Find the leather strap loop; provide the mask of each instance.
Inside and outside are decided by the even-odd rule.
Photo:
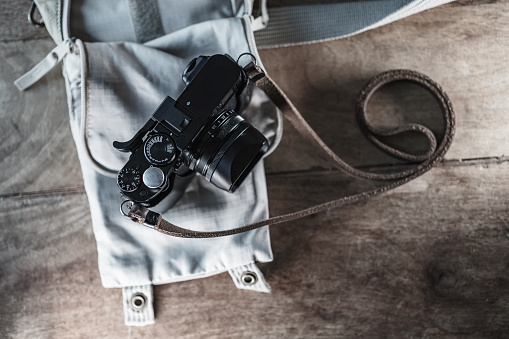
[[[453,106],[448,96],[438,84],[423,74],[409,70],[393,70],[379,74],[370,80],[361,91],[357,100],[356,111],[357,119],[363,131],[372,142],[383,150],[394,156],[410,161],[421,161],[416,167],[398,172],[386,174],[361,171],[347,164],[329,148],[309,125],[281,89],[253,63],[245,67],[247,74],[270,98],[296,130],[309,142],[313,145],[318,154],[336,168],[353,176],[376,181],[389,181],[386,185],[375,189],[337,199],[296,212],[274,217],[255,223],[229,230],[204,232],[185,229],[171,223],[159,216],[155,225],[149,225],[159,232],[172,236],[186,238],[208,238],[232,235],[252,230],[263,226],[272,225],[294,220],[326,210],[333,207],[337,207],[375,196],[401,185],[425,173],[442,160],[453,140],[455,125],[455,118]],[[410,81],[418,84],[430,92],[438,102],[441,108],[444,124],[444,134],[439,144],[430,129],[420,124],[408,124],[389,130],[383,130],[375,127],[368,121],[366,111],[367,105],[373,93],[382,86],[395,81]],[[390,136],[409,131],[421,132],[428,140],[428,151],[422,155],[413,155],[393,148],[383,143],[378,137],[385,136]],[[140,210],[139,206],[135,205],[128,216],[142,223],[147,221],[133,210]]]

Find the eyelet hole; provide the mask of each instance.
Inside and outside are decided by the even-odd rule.
[[[130,301],[130,306],[133,310],[138,311],[139,311],[145,308],[147,300],[145,295],[141,293],[136,293],[132,295]]]
[[[240,279],[243,284],[248,286],[256,284],[258,280],[256,273],[252,272],[244,272],[241,276],[241,278]]]

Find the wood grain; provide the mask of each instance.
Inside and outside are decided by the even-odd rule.
[[[47,40],[34,40],[29,42],[20,42],[0,43],[0,101],[2,102],[0,132],[0,194],[8,194],[18,192],[45,190],[58,187],[75,187],[83,184],[76,151],[70,130],[65,89],[60,64],[56,67],[35,85],[22,93],[13,85],[13,81],[44,58],[47,53],[54,47],[54,42]]]
[[[458,119],[458,132],[448,159],[463,159],[507,155],[506,136],[507,116],[500,113],[508,103],[505,91],[509,77],[503,64],[505,50],[500,47],[508,33],[503,23],[508,15],[499,4],[477,7],[475,12],[458,7],[437,9],[445,16],[456,15],[458,22],[440,26],[440,17],[430,11],[352,38],[316,45],[262,51],[262,57],[270,73],[287,92],[325,141],[348,162],[357,166],[369,166],[399,162],[374,148],[361,134],[353,117],[354,101],[357,93],[371,76],[390,68],[412,68],[430,75],[443,85],[455,103]],[[8,193],[77,185],[80,175],[68,127],[63,86],[58,67],[31,90],[21,94],[11,85],[14,79],[45,56],[53,45],[49,40],[26,43],[16,42],[3,45],[0,52],[2,77],[0,83],[3,99],[9,105],[2,112],[10,123],[2,126],[2,133],[9,141],[0,145],[0,153],[8,155],[3,161],[7,170],[2,172],[1,193]],[[369,107],[373,121],[380,124],[392,125],[406,121],[422,121],[439,131],[441,126],[436,119],[436,106],[427,93],[417,87],[397,84],[376,94]],[[314,152],[290,127],[286,126],[282,146],[266,162],[267,173],[275,173],[329,167],[326,163],[313,156]],[[423,48],[430,55],[443,56],[423,63],[420,55]],[[51,156],[60,156],[60,167],[48,168]],[[434,39],[435,30],[428,27],[439,27],[444,37],[443,41]],[[11,152],[20,143],[34,152]],[[493,16],[494,24],[487,26],[479,17]],[[418,151],[423,143],[418,139],[407,144]],[[34,156],[45,157],[43,167],[31,161]],[[50,134],[62,139],[56,144],[47,139]],[[44,106],[43,124],[39,124],[39,111]],[[20,99],[39,104],[18,105]],[[482,90],[491,87],[491,83],[501,85],[488,92]],[[21,136],[16,130],[16,126],[26,127]],[[34,142],[26,143],[25,138],[29,133]],[[19,172],[19,163],[30,165]],[[500,123],[493,123],[492,116],[501,119]],[[456,36],[470,36],[465,42]],[[48,151],[44,154],[39,153],[42,146]],[[491,58],[493,63],[485,63],[486,58]],[[55,170],[60,173],[52,175]]]
[[[155,287],[156,325],[140,328],[124,327],[120,289],[102,289],[97,264],[97,254],[86,197],[69,127],[63,81],[58,67],[26,93],[18,93],[11,82],[45,56],[54,46],[48,37],[32,32],[24,21],[29,3],[0,1],[1,26],[0,57],[0,255],[0,338],[136,338],[169,337],[189,338],[290,337],[360,337],[505,338],[509,321],[509,282],[507,276],[509,257],[509,227],[507,187],[509,172],[507,154],[508,136],[507,103],[508,1],[491,1],[487,3],[464,1],[435,9],[349,39],[314,45],[261,51],[264,64],[328,143],[349,162],[370,170],[386,170],[395,163],[359,137],[353,118],[353,102],[358,91],[371,76],[391,68],[410,68],[426,73],[443,85],[454,101],[458,117],[458,131],[447,161],[426,175],[383,196],[271,228],[274,262],[260,266],[272,288],[271,295],[237,290],[227,274],[197,280]],[[271,214],[284,213],[369,187],[367,183],[357,182],[328,169],[289,127],[285,127],[285,136],[279,149],[266,162]],[[369,114],[375,123],[386,126],[420,118],[440,135],[440,124],[434,119],[435,105],[421,88],[394,83],[372,98]],[[407,146],[418,152],[423,146],[419,139]]]
[[[261,50],[261,57],[269,73],[291,98],[312,126],[335,152],[354,165],[372,165],[395,162],[391,158],[376,150],[361,134],[356,124],[353,113],[356,96],[366,82],[372,77],[386,70],[406,68],[422,72],[441,84],[454,103],[457,116],[457,130],[455,141],[447,155],[447,159],[462,159],[503,155],[509,153],[506,138],[509,122],[507,114],[501,114],[509,105],[509,99],[506,93],[509,86],[509,70],[506,66],[506,57],[509,40],[507,3],[495,3],[490,5],[473,7],[449,7],[431,10],[350,38],[318,44],[266,50]],[[436,111],[431,101],[424,91],[399,85],[396,91],[385,91],[369,107],[375,123],[383,121],[389,125],[417,119],[430,123],[436,130]],[[285,128],[285,136],[280,147],[267,162],[267,171],[275,172],[328,166],[316,160],[312,151],[291,128]],[[403,101],[398,97],[399,92],[408,98]],[[383,105],[389,102],[397,105]],[[296,151],[290,154],[289,149]]]
[[[123,326],[120,290],[100,287],[95,248],[84,194],[25,199],[6,199],[1,203],[0,218],[13,226],[1,228],[1,289],[5,306],[0,309],[1,327],[13,337],[75,337],[88,338],[155,337],[166,336],[188,338],[289,337],[304,338],[320,336],[331,337],[446,337],[464,335],[475,337],[504,337],[509,319],[509,282],[506,274],[509,250],[506,188],[499,183],[509,181],[509,163],[444,165],[401,188],[379,197],[271,229],[275,260],[261,268],[273,289],[269,295],[236,290],[227,274],[204,279],[155,287],[157,325],[141,328],[127,328]],[[272,211],[283,212],[292,201],[285,192],[291,188],[284,180],[270,182]],[[40,227],[40,211],[46,211],[48,226]],[[301,199],[307,199],[309,192],[301,191]]]

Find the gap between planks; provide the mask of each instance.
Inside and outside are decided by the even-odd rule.
[[[21,198],[46,197],[61,195],[68,195],[85,194],[86,192],[84,186],[78,186],[74,187],[65,187],[45,190],[24,192],[18,192],[6,194],[0,194],[0,201],[4,199]],[[454,159],[444,160],[436,166],[438,167],[451,167],[468,166],[501,164],[505,162],[509,162],[509,156],[502,155],[498,157],[497,156],[465,159]],[[266,173],[267,178],[268,177],[291,175],[308,173],[313,174],[335,171],[337,170],[317,169],[313,169],[311,170],[303,170],[279,172]],[[376,166],[359,166],[358,169],[379,169],[393,167],[392,165],[380,165]],[[400,168],[406,165],[398,165]]]
[[[464,159],[449,159],[443,160],[435,167],[444,167],[449,166],[451,167],[468,166],[484,165],[499,164],[509,161],[509,156],[502,155],[502,156],[481,157]],[[300,174],[309,173],[322,173],[336,171],[335,169],[318,168],[307,170],[283,171],[266,173],[266,176],[279,176]],[[404,164],[388,164],[364,166],[355,166],[356,169],[367,171],[378,169],[403,168],[418,165],[418,163],[408,163]]]

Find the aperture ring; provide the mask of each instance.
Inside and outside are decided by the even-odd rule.
[[[227,118],[213,130],[214,124],[204,130],[197,140],[198,144],[197,147],[193,147],[194,151],[193,155],[196,159],[196,165],[195,170],[204,176],[207,177],[206,173],[213,158],[220,149],[230,133],[235,130],[244,119],[233,111],[229,111],[221,114],[216,120],[217,121],[221,115],[230,114]]]

